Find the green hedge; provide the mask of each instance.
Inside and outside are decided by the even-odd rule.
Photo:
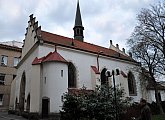
[[[153,120],[165,120],[165,115],[154,115],[153,118]]]

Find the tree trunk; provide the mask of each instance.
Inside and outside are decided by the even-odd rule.
[[[159,108],[160,112],[160,114],[164,114],[163,108],[162,107],[161,102],[159,98],[158,93],[157,84],[155,80],[154,79],[154,84],[155,94],[156,102]]]

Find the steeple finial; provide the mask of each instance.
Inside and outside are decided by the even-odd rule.
[[[77,4],[77,8],[75,22],[75,26],[82,26],[82,22],[80,9],[79,4],[79,0],[78,0]]]
[[[74,29],[73,27],[74,33],[74,39],[76,39],[82,41],[83,41],[84,35],[83,37],[83,32],[84,28],[82,24],[81,14],[79,4],[79,0],[78,0],[77,4],[77,8],[75,22]]]

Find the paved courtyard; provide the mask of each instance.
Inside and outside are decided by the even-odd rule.
[[[0,112],[0,120],[28,120],[24,118],[23,117],[11,114],[9,114],[6,112]]]

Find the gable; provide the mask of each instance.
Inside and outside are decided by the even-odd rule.
[[[25,37],[22,49],[22,58],[25,56],[34,45],[38,40],[38,38],[40,35],[41,27],[38,27],[38,21],[35,21],[35,19],[37,18],[33,17],[33,13],[31,16],[30,14],[30,20],[28,22],[28,27],[26,29]]]

